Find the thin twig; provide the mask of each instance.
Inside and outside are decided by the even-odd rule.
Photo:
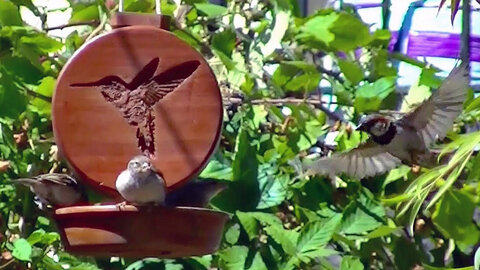
[[[318,109],[325,113],[328,117],[334,120],[340,121],[344,121],[342,118],[324,106],[323,104],[328,104],[328,102],[324,102],[318,99],[309,99],[289,98],[271,99],[273,98],[257,99],[245,101],[240,98],[227,98],[224,102],[232,104],[232,103],[237,104],[243,103],[258,104],[282,105],[289,104],[303,104],[314,105]]]
[[[96,20],[92,20],[90,21],[86,21],[73,23],[65,24],[57,26],[52,27],[48,27],[44,29],[45,31],[60,30],[64,29],[65,28],[78,26],[89,25],[98,25],[100,21]]]
[[[100,33],[104,28],[106,24],[107,20],[106,16],[103,18],[102,18],[100,23],[90,34],[86,39],[85,41],[87,42],[88,41]]]
[[[345,81],[341,76],[340,78],[340,73],[337,73],[333,71],[325,69],[325,68],[321,66],[317,66],[317,70],[333,78],[339,82],[339,83],[344,84],[345,82]]]
[[[213,51],[211,50],[210,46],[200,40],[192,34],[184,29],[182,28],[175,28],[175,30],[177,30],[183,33],[191,38],[201,46],[202,50],[203,51],[207,52],[209,55],[213,55]]]
[[[239,98],[231,97],[224,100],[229,103],[233,103],[237,104],[244,103],[257,104],[255,105],[262,104],[280,105],[291,104],[304,104],[317,105],[323,103],[322,101],[314,99],[314,100],[307,99],[291,98],[281,98],[277,99],[269,98],[260,99],[256,99],[245,101],[243,99]]]
[[[52,98],[36,92],[24,86],[24,88],[23,88],[27,93],[29,95],[33,96],[34,98],[38,98],[46,102],[50,103],[52,102]]]
[[[11,263],[15,261],[13,258],[11,259],[2,265],[0,265],[0,269],[6,269],[6,267],[8,267]]]

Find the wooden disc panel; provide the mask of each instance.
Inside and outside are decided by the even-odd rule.
[[[221,95],[214,75],[203,57],[187,44],[177,38],[170,32],[150,26],[131,26],[116,29],[89,42],[72,57],[59,76],[53,101],[53,124],[56,142],[63,154],[82,179],[101,191],[116,195],[115,182],[119,173],[126,168],[128,162],[134,155],[149,154],[153,164],[164,178],[169,188],[192,178],[203,168],[217,145],[222,125],[222,104]]]

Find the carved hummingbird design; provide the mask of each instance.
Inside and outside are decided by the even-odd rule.
[[[152,60],[134,77],[130,83],[126,82],[119,77],[113,75],[107,76],[97,81],[85,83],[76,83],[69,85],[72,87],[94,87],[99,89],[105,100],[112,104],[121,112],[123,116],[130,125],[137,127],[136,134],[138,141],[138,146],[142,152],[148,156],[155,154],[154,137],[154,132],[155,128],[154,123],[155,116],[153,112],[153,106],[174,90],[197,69],[199,65],[199,61],[187,61],[171,68],[155,76],[154,75],[159,63],[159,57]]]

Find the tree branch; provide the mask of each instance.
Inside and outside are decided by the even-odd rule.
[[[57,26],[45,28],[44,30],[47,31],[57,30],[61,30],[65,28],[78,26],[87,25],[91,25],[91,26],[100,24],[98,20],[92,20],[90,21],[86,21],[73,23],[65,24]]]
[[[321,66],[317,66],[317,70],[322,73],[323,73],[333,78],[339,82],[339,83],[344,84],[345,82],[345,81],[341,76],[340,78],[340,73],[337,73],[333,71],[325,69],[325,68]]]
[[[26,91],[28,95],[35,97],[33,98],[38,98],[46,102],[50,103],[52,102],[52,98],[41,94],[34,91],[24,86],[23,88],[25,92]]]
[[[256,99],[245,101],[240,98],[225,98],[224,101],[225,103],[234,104],[240,104],[245,103],[256,104],[256,105],[260,104],[277,105],[294,104],[298,105],[299,104],[305,104],[314,105],[315,107],[323,112],[330,118],[337,121],[344,121],[342,118],[324,106],[323,104],[328,104],[328,102],[324,102],[318,99],[310,99],[288,98],[273,99],[271,98],[260,99]]]

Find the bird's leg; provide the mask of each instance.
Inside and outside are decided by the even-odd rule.
[[[411,164],[412,172],[414,173],[418,173],[420,171],[421,167],[419,161],[419,153],[416,151],[411,151]]]
[[[119,211],[122,211],[125,206],[127,205],[127,201],[122,201],[124,202],[117,203],[115,206],[117,207]]]

